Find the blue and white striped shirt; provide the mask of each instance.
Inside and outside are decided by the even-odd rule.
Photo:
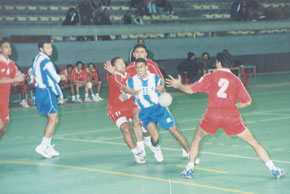
[[[141,90],[138,95],[139,96],[134,96],[134,99],[139,108],[146,108],[150,107],[159,103],[159,96],[161,95],[156,89],[158,88],[156,87],[161,85],[161,81],[160,77],[147,71],[148,76],[144,79],[141,78],[138,74],[132,77],[127,80],[127,86],[132,89],[137,91]]]
[[[48,56],[41,52],[39,52],[39,53],[35,58],[32,65],[33,72],[35,79],[37,88],[46,88],[50,87],[55,94],[61,96],[62,96],[62,93],[60,88],[58,84],[61,78],[56,72],[56,70],[52,62]]]

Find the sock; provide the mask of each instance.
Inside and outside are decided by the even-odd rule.
[[[186,170],[189,170],[194,168],[194,163],[193,162],[189,162],[186,167]]]
[[[99,97],[99,93],[96,93],[96,97]]]
[[[151,136],[147,136],[149,137],[144,137],[144,144],[149,146],[150,144],[151,146]]]
[[[77,97],[78,100],[80,97],[80,95],[75,96]]]
[[[132,152],[135,156],[138,152],[137,148],[135,148],[130,151]]]
[[[93,93],[91,94],[92,98],[95,98],[95,95]]]
[[[73,102],[75,100],[75,96],[73,94],[72,99]]]
[[[268,170],[277,170],[277,167],[273,164],[272,160],[269,160],[269,161],[264,164],[270,169]]]
[[[51,138],[49,138],[43,137],[42,140],[41,145],[42,147],[46,147],[51,145]]]
[[[85,98],[88,98],[88,93],[86,93],[85,96]]]
[[[141,141],[137,142],[137,148],[141,150],[144,150],[144,141]]]

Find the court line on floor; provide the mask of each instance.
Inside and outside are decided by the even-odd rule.
[[[229,174],[229,172],[228,171],[214,170],[215,169],[201,168],[196,166],[195,165],[194,170],[199,170],[204,171],[217,173],[224,174]],[[178,167],[184,168],[187,166],[183,165],[175,165]]]
[[[41,162],[28,161],[8,160],[0,160],[0,163],[13,164],[31,165],[40,166],[58,167],[61,168],[71,169],[83,171],[101,173],[114,175],[118,175],[128,177],[138,178],[140,179],[151,180],[156,181],[169,183],[169,180],[167,179],[155,177],[145,176],[136,174],[124,173],[126,172],[111,171],[99,169],[88,168],[84,167],[67,165],[59,164],[52,164]],[[224,191],[233,193],[250,194],[255,194],[250,192],[237,190],[226,188],[213,186],[209,185],[205,185],[188,182],[184,181],[174,180],[171,179],[170,182],[174,184],[185,185],[209,189],[212,190]]]
[[[127,146],[125,143],[121,143],[105,141],[97,140],[91,140],[74,138],[60,137],[55,137],[54,139],[70,141],[82,142],[89,143],[97,143],[114,145],[118,145]],[[255,157],[251,157],[238,155],[230,154],[217,153],[201,151],[200,153],[202,154],[219,156],[222,157],[236,158],[243,159],[256,160],[260,160],[259,158]],[[171,148],[162,147],[163,150],[172,151],[176,151],[181,152],[181,149]],[[278,163],[290,164],[290,161],[275,160],[271,160]]]

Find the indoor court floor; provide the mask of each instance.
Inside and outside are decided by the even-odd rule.
[[[220,194],[224,193],[257,194],[290,194],[290,173],[287,174],[279,180],[275,179],[264,164],[257,157],[253,149],[244,142],[236,137],[229,137],[220,129],[215,136],[207,136],[201,144],[200,163],[195,170],[193,179],[183,179],[179,175],[187,163],[187,159],[181,158],[182,150],[174,138],[165,129],[159,129],[161,139],[160,143],[165,160],[161,163],[156,162],[152,152],[147,148],[146,165],[136,165],[133,156],[123,141],[121,131],[107,118],[107,100],[98,103],[66,104],[59,107],[59,123],[55,132],[53,140],[56,149],[61,153],[60,157],[51,159],[44,159],[33,150],[40,143],[47,118],[40,116],[36,108],[32,107],[27,109],[15,108],[10,109],[10,121],[7,131],[0,141],[0,194],[7,194],[137,194],[141,193],[160,194]],[[278,74],[274,75],[257,75],[257,84],[250,80],[248,89],[253,101],[251,106],[240,110],[244,120],[260,143],[267,149],[275,164],[290,171],[290,74]],[[173,95],[173,103],[170,107],[180,129],[190,143],[193,137],[195,130],[207,106],[207,98],[206,94],[186,95],[174,89],[167,90]],[[106,88],[102,88],[102,97],[106,97]]]

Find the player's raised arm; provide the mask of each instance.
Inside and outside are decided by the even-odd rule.
[[[185,93],[192,94],[193,94],[193,92],[190,87],[190,86],[182,84],[181,80],[181,76],[179,74],[177,79],[176,79],[170,75],[169,74],[169,78],[167,80],[166,78],[166,83],[168,87],[173,87],[180,90]]]
[[[109,61],[109,60],[105,62],[104,65],[104,69],[110,73],[113,74],[115,73],[114,67],[112,66],[111,61]]]

